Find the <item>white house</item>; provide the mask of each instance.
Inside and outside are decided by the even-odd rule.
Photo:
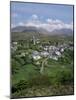
[[[38,61],[34,63],[37,65],[40,65],[40,62]]]
[[[46,52],[49,48],[49,46],[45,46],[44,49]]]
[[[17,46],[13,46],[15,47],[11,46],[11,50],[14,51],[18,50],[17,49]]]
[[[33,51],[32,56],[32,57],[34,60],[38,60],[42,58],[41,57],[38,51]]]
[[[45,51],[42,51],[41,54],[41,56],[46,57],[50,54],[49,53]]]
[[[51,59],[58,60],[58,57],[55,56]]]
[[[49,59],[50,58],[54,60],[58,60],[58,57],[57,56],[49,55]]]
[[[13,42],[14,45],[17,45],[17,42]]]
[[[34,60],[38,60],[42,58],[38,55],[34,55],[32,56]]]
[[[44,47],[44,50],[47,51],[49,49],[46,47]]]
[[[61,47],[60,52],[64,52],[64,48],[62,48]]]
[[[55,50],[57,48],[54,46],[49,46],[49,50]]]
[[[61,56],[61,53],[59,51],[55,51],[55,53],[57,56]]]

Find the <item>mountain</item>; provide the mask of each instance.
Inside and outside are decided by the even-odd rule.
[[[22,26],[18,26],[16,27],[11,29],[11,32],[35,32],[49,35],[56,35],[54,34],[59,35],[72,35],[73,33],[73,31],[71,29],[67,28],[60,29],[56,29],[51,32],[47,31],[46,29],[40,28],[29,26],[30,27]]]
[[[37,32],[37,28],[35,27],[28,27],[22,26],[18,26],[14,28],[13,27],[11,31],[14,32]]]
[[[11,29],[11,32],[31,32],[44,33],[42,34],[48,33],[48,31],[42,28],[40,28],[29,26],[30,27],[22,26],[18,26],[16,27]]]
[[[72,30],[68,28],[69,29],[64,28],[62,29],[57,30],[59,29],[57,29],[51,32],[54,33],[52,34],[58,35],[71,36],[73,35],[73,31]]]
[[[12,34],[11,35],[11,39],[14,40],[24,40],[30,38],[32,38],[34,36],[38,38],[43,35],[41,33],[40,31],[41,30],[35,27],[26,27],[22,26],[18,26],[16,27],[11,29]]]
[[[23,39],[32,38],[34,36],[38,38],[39,37],[46,36],[50,36],[54,35],[59,36],[73,36],[73,31],[72,30],[68,28],[69,29],[66,28],[53,30],[52,32],[47,31],[46,29],[40,28],[29,26],[30,27],[22,26],[18,26],[16,27],[11,29],[11,34],[12,32],[11,37],[11,39],[16,39],[14,40],[18,39],[18,40],[22,39],[23,41]]]

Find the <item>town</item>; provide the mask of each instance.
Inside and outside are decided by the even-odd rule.
[[[35,85],[37,84],[37,87],[32,86],[31,89],[34,87],[34,88],[38,88],[38,83],[41,88],[42,88],[42,84],[47,86],[47,84],[54,86],[56,84],[61,84],[71,82],[71,84],[73,84],[73,54],[74,48],[73,41],[69,40],[69,41],[57,42],[58,40],[54,42],[51,41],[51,38],[49,42],[49,39],[38,38],[34,36],[32,36],[32,37],[26,40],[22,40],[14,41],[11,42],[11,54],[12,74],[12,80],[14,88],[13,86],[12,88],[15,93],[14,89],[16,85],[17,87],[16,91],[20,89],[24,88],[24,83],[27,89],[28,87],[29,89],[30,85]],[[72,86],[73,85],[68,85],[68,89],[69,87],[71,88]],[[70,91],[71,94],[73,91],[73,89],[72,89],[68,91]],[[18,86],[18,84],[22,84],[23,85]],[[62,93],[68,93],[63,91]],[[28,91],[28,92],[31,91],[33,90],[29,90]],[[26,96],[29,94],[27,92]],[[32,95],[34,94],[30,94],[30,96]],[[39,79],[40,81],[40,82],[38,81]],[[26,85],[28,83],[29,85]],[[48,88],[46,91],[47,92]],[[69,76],[70,74],[70,78]],[[26,91],[26,90],[28,89],[24,90]],[[65,90],[65,87],[64,88]],[[66,90],[67,92],[67,89]]]
[[[46,42],[42,44],[41,42],[40,44],[40,39],[35,39],[35,37],[34,35],[32,39],[29,40],[32,40],[32,45],[35,46],[33,47],[38,46],[39,50],[36,50],[32,48],[31,51],[31,52],[30,56],[34,59],[32,60],[36,60],[36,61],[42,58],[46,58],[47,57],[51,59],[58,60],[59,57],[61,57],[64,51],[64,50],[68,48],[68,49],[73,50],[73,43],[71,42],[67,43],[69,44],[62,43],[64,44],[58,44],[58,42],[55,46],[54,44],[52,45],[48,42],[47,44]],[[13,42],[11,47],[12,51],[13,52],[14,52],[19,48],[22,46],[22,45],[15,41],[16,42]],[[27,53],[29,56],[30,51],[29,53],[29,51],[21,50],[24,51],[20,53],[16,56],[23,57],[21,56],[26,56]],[[29,44],[25,45],[27,44],[25,42],[24,49],[26,49],[26,45],[28,49],[29,48],[30,50],[30,48],[29,46],[28,48]]]
[[[28,59],[33,61],[31,62],[36,65],[37,67],[37,65],[42,66],[42,67],[41,71],[43,68],[44,65],[45,67],[45,62],[44,64],[42,63],[46,60],[45,59],[49,60],[48,59],[56,61],[58,61],[59,58],[63,57],[64,59],[64,51],[68,49],[71,50],[73,50],[73,43],[71,41],[68,43],[58,44],[60,43],[54,43],[52,44],[48,42],[41,42],[39,38],[37,38],[34,36],[30,39],[28,40],[30,41],[21,41],[17,42],[17,41],[12,42],[12,44],[11,48],[12,54],[15,54],[15,57],[20,58],[25,58],[27,55],[27,59],[30,58]]]

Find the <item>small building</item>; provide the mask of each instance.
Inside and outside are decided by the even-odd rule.
[[[38,55],[34,55],[32,56],[34,60],[38,60],[42,58]]]
[[[17,46],[11,46],[12,53],[13,52],[17,50]]]
[[[50,54],[46,51],[42,51],[41,54],[41,56],[46,57]]]
[[[40,43],[40,39],[36,39],[36,43],[39,44]]]
[[[45,47],[44,46],[44,50],[47,51],[49,49]]]
[[[60,48],[60,52],[63,53],[64,52],[64,48]]]
[[[54,51],[58,50],[58,48],[54,46],[49,46],[49,53],[51,53],[51,55]]]
[[[32,56],[32,57],[34,60],[38,60],[42,58],[41,57],[38,51],[33,51]]]
[[[13,45],[17,45],[18,43],[17,42],[13,42]]]
[[[58,57],[55,56],[51,59],[55,60],[58,60]]]
[[[57,48],[54,46],[49,46],[49,50],[55,50]]]
[[[38,51],[34,51],[33,50],[32,55],[39,55],[39,52]]]
[[[61,55],[61,53],[59,51],[55,51],[55,54],[60,57]]]
[[[49,58],[54,60],[58,60],[58,57],[54,55],[49,55]]]
[[[34,63],[37,65],[40,65],[40,62],[38,61]]]

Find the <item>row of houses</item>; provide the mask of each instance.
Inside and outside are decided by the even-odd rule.
[[[47,46],[43,47],[44,50],[40,52],[36,51],[33,51],[32,53],[32,57],[34,60],[38,60],[42,58],[43,57],[48,57],[55,60],[58,60],[59,56],[60,58],[63,52],[64,52],[64,48],[60,48],[55,46]]]
[[[59,57],[61,57],[64,51],[64,50],[68,48],[68,49],[73,50],[74,46],[73,47],[73,43],[70,43],[70,45],[65,43],[63,44],[61,44],[57,46],[53,45],[49,45],[41,46],[43,49],[43,51],[42,51],[38,53],[37,52],[38,56],[41,56],[38,58],[43,57],[48,57],[55,60],[58,60]],[[33,56],[34,56],[34,55],[33,54]],[[37,58],[37,57],[36,56],[36,58]]]
[[[73,48],[72,44],[70,47],[69,45],[64,43],[64,44],[56,46],[54,45],[44,45],[44,46],[40,44],[40,48],[43,48],[39,51],[33,50],[31,54],[31,56],[34,60],[38,60],[44,57],[49,57],[51,59],[58,60],[58,58],[62,56],[62,54],[66,48],[74,49]],[[18,44],[17,42],[13,42],[13,46],[10,47],[14,50],[12,51],[16,51]],[[21,52],[20,57],[21,55],[21,57],[26,55],[26,52]],[[33,38],[34,38],[34,37],[33,36]],[[27,52],[28,54],[28,51]]]

